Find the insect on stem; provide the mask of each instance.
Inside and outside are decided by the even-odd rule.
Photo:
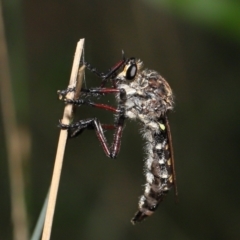
[[[55,162],[51,184],[50,189],[46,215],[45,219],[43,232],[42,236],[42,240],[49,240],[50,238],[52,226],[53,217],[55,209],[56,201],[62,166],[65,149],[67,139],[68,135],[67,131],[61,130],[60,133]],[[82,76],[85,74],[78,74],[79,66],[84,46],[84,39],[80,39],[77,45],[73,62],[71,74],[68,88],[76,88],[76,86],[78,75]],[[63,117],[62,122],[68,125],[73,117],[73,104],[67,104],[64,109]],[[74,99],[74,91],[66,93],[69,99]],[[79,80],[79,85],[81,82]]]
[[[117,63],[106,73],[100,73],[88,63],[86,63],[87,69],[98,76],[102,81],[100,87],[81,90],[89,97],[95,97],[101,95],[113,94],[116,95],[117,107],[94,102],[81,97],[76,99],[66,101],[70,104],[80,106],[84,104],[93,107],[113,112],[115,116],[114,125],[102,124],[98,118],[94,117],[80,120],[70,124],[60,123],[60,127],[68,131],[68,137],[72,138],[77,136],[85,130],[95,130],[98,139],[106,155],[111,158],[116,158],[120,150],[121,140],[126,119],[138,120],[142,125],[141,131],[146,143],[146,149],[145,170],[146,182],[144,192],[140,199],[137,212],[134,216],[131,221],[134,224],[143,220],[154,213],[170,189],[174,186],[176,195],[177,195],[176,176],[175,171],[174,158],[170,128],[167,117],[168,113],[173,109],[174,104],[172,91],[167,81],[156,71],[147,69],[142,70],[142,62],[134,58],[125,58],[123,53],[123,59]],[[110,129],[114,130],[112,143],[109,145],[104,133],[103,129]],[[60,92],[63,94],[73,89],[68,89]],[[104,87],[110,82],[111,87]]]

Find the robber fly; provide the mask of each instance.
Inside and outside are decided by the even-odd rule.
[[[73,104],[78,106],[85,105],[110,111],[115,114],[115,120],[114,124],[103,124],[96,118],[83,119],[69,125],[62,124],[60,120],[60,128],[69,130],[69,138],[74,138],[86,129],[95,130],[97,136],[106,155],[111,158],[116,158],[120,150],[120,145],[124,124],[126,119],[135,119],[140,121],[142,126],[141,133],[146,142],[146,149],[145,170],[146,182],[144,192],[139,201],[139,208],[131,221],[134,224],[153,214],[170,189],[174,186],[176,195],[177,195],[176,178],[171,133],[167,115],[173,108],[173,93],[167,81],[156,71],[147,69],[142,70],[143,63],[139,60],[132,58],[126,59],[123,55],[123,59],[116,64],[106,73],[100,73],[88,63],[85,63],[86,67],[92,72],[102,79],[100,87],[80,90],[82,94],[79,99],[72,100],[65,98],[65,102],[69,104]],[[93,96],[105,95],[106,94],[116,94],[117,107],[93,102],[87,98]],[[104,129],[114,129],[113,143],[109,146],[104,134]],[[64,96],[70,91],[75,91],[73,89],[59,91],[60,96]],[[110,81],[113,87],[105,87],[106,83]]]

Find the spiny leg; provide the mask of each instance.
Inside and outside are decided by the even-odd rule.
[[[106,80],[111,78],[112,79],[114,80],[114,77],[116,76],[118,70],[125,64],[126,60],[123,52],[123,59],[117,63],[112,67],[107,71],[109,72],[104,73],[100,73],[96,68],[91,66],[89,63],[85,62],[84,63],[84,64],[88,70],[95,74],[102,79],[102,83],[100,87],[102,88],[105,86]],[[65,90],[59,90],[58,93],[61,96],[66,96],[66,94],[70,92],[75,91],[75,88],[69,88]],[[114,88],[116,88],[116,86],[115,81],[113,81]]]
[[[91,88],[87,89],[83,88],[81,89],[81,93],[85,93],[88,96],[95,96],[102,95],[106,93],[114,93],[118,92],[114,87],[113,91],[112,88]],[[62,90],[58,90],[57,93],[62,97],[60,98],[64,98],[69,92],[73,92],[77,89],[74,87],[73,88],[69,88]]]
[[[75,123],[69,125],[63,124],[60,122],[59,124],[62,129],[64,129],[68,130],[69,134],[69,138],[72,138],[77,136],[82,133],[85,129],[89,129],[90,130],[94,129],[104,151],[107,156],[111,158],[116,158],[117,154],[119,153],[122,134],[123,129],[124,121],[125,118],[123,114],[120,114],[117,121],[117,125],[118,126],[114,127],[111,125],[103,125],[103,127],[102,126],[97,118],[93,118],[89,119],[81,120]],[[103,128],[108,129],[111,129],[115,128],[114,138],[112,144],[110,149],[103,131]]]
[[[72,104],[79,106],[84,105],[92,106],[93,107],[102,109],[116,113],[119,113],[119,108],[117,108],[110,106],[106,104],[95,103],[87,99],[81,99],[83,98],[75,99],[68,99],[66,98],[64,99],[65,103]],[[86,92],[90,94],[90,95],[103,94],[114,94],[119,93],[120,97],[124,102],[126,98],[126,92],[124,89],[106,88],[92,88],[90,89],[82,89],[83,92]],[[73,87],[72,89],[70,89],[59,91],[57,92],[62,96],[64,96],[60,94],[64,93],[63,94],[70,91],[74,91]]]
[[[97,96],[107,94],[115,94],[119,93],[121,98],[127,95],[124,89],[110,88],[92,88],[86,89],[82,88],[81,91],[83,93],[84,93],[88,96]],[[62,90],[58,90],[57,93],[63,98],[65,97],[67,93],[75,91],[75,88],[67,88],[69,89]],[[79,99],[76,100],[80,100],[80,97]]]
[[[57,93],[61,98],[59,99],[61,99],[66,96],[69,92],[74,92],[75,91],[75,87],[71,88],[68,88],[64,90],[58,90]]]
[[[93,107],[102,109],[114,112],[115,113],[119,112],[118,111],[118,109],[114,107],[104,104],[95,103],[89,100],[83,99],[64,99],[65,103],[69,104],[73,104],[79,106],[83,105],[87,105]]]
[[[72,100],[66,99],[66,101],[71,104],[81,105],[82,104],[87,104],[91,106],[99,108],[117,113],[116,126],[113,141],[111,147],[109,148],[101,125],[97,118],[93,118],[79,121],[75,123],[68,125],[62,124],[60,121],[60,128],[69,130],[69,138],[74,137],[80,134],[86,129],[95,129],[98,138],[102,146],[104,151],[107,156],[115,159],[120,150],[121,139],[122,135],[125,117],[125,109],[121,104],[116,108],[103,104],[97,104],[86,100],[80,99]],[[121,99],[125,102],[126,96],[126,92],[124,89],[106,88],[93,88],[81,90],[90,94],[90,95],[99,94],[114,94],[119,93]],[[105,125],[105,127],[113,129],[111,125]],[[74,91],[72,88],[70,91]]]
[[[111,68],[109,69],[107,73],[102,73],[98,72],[98,70],[94,67],[92,67],[89,63],[85,62],[84,64],[88,70],[95,74],[102,79],[102,81],[101,88],[105,86],[107,78],[108,79],[114,79],[114,78],[116,75],[118,70],[124,65],[126,61],[123,53],[123,59],[117,63]],[[114,87],[116,87],[115,85],[115,81],[114,83]]]

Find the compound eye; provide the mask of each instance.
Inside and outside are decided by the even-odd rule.
[[[126,78],[127,80],[131,80],[135,78],[137,71],[137,65],[134,58],[131,58],[128,62],[126,66],[125,65],[126,71]]]

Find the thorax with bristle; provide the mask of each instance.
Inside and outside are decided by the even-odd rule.
[[[169,85],[166,80],[161,77],[156,71],[149,70],[145,70],[138,73],[134,80],[128,84],[124,83],[118,85],[118,88],[123,88],[126,93],[126,98],[124,104],[126,112],[126,117],[131,118],[139,118],[143,122],[148,122],[149,120],[153,121],[159,118],[169,110],[173,109],[173,96],[172,91]]]

